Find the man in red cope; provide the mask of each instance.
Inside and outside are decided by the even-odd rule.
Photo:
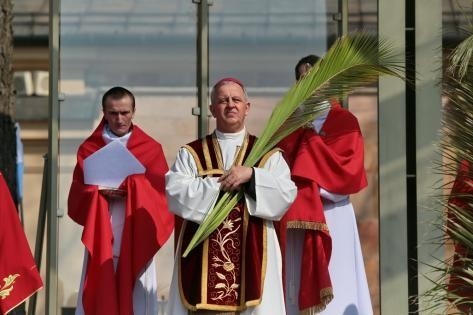
[[[268,152],[254,168],[242,166],[256,139],[246,131],[245,119],[250,109],[250,104],[243,84],[235,78],[224,78],[215,84],[212,90],[210,109],[216,120],[216,130],[211,134],[187,144],[179,150],[176,161],[166,176],[166,190],[170,209],[184,220],[179,238],[167,314],[178,315],[196,314],[285,315],[283,288],[281,271],[282,265],[280,249],[272,222],[280,219],[295,198],[296,188],[290,177],[289,168],[278,149]],[[246,194],[218,227],[204,242],[191,251],[186,258],[181,257],[191,238],[221,191],[241,190]]]
[[[295,201],[279,224],[279,235],[285,263],[285,286],[286,310],[289,315],[302,314],[367,315],[372,314],[372,307],[364,267],[354,211],[349,199],[349,195],[358,192],[367,185],[363,159],[364,154],[363,141],[358,122],[355,116],[334,101],[331,108],[319,117],[308,127],[299,129],[282,141],[280,146],[285,152],[290,165],[292,178],[298,188],[298,194]],[[297,81],[307,73],[318,60],[318,56],[310,55],[301,59],[295,67]]]
[[[43,287],[43,284],[38,271],[23,230],[9,189],[2,174],[0,172],[0,273],[0,311],[0,315],[6,314]]]
[[[169,237],[173,229],[173,218],[167,207],[165,192],[164,175],[168,169],[161,145],[132,123],[135,111],[135,99],[131,92],[121,87],[114,87],[107,91],[102,98],[103,119],[94,132],[79,146],[68,202],[68,214],[76,222],[84,227],[82,237],[86,252],[76,314],[97,315],[109,314],[126,315],[157,314],[157,291],[154,256]],[[127,176],[118,189],[113,189],[84,183],[84,159],[113,141],[118,141],[125,146],[145,168],[144,174],[133,174]],[[118,169],[124,166],[116,165]]]

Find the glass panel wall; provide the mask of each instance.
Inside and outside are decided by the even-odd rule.
[[[60,107],[60,153],[59,204],[64,213],[59,224],[59,290],[58,303],[61,308],[71,308],[76,306],[84,249],[81,239],[82,229],[67,216],[67,199],[78,146],[95,128],[102,118],[101,105],[102,94],[111,87],[119,85],[130,89],[136,96],[136,111],[134,122],[162,144],[169,165],[173,162],[179,146],[196,137],[197,125],[195,117],[191,115],[191,108],[196,106],[195,74],[196,8],[190,0],[169,1],[161,0],[125,0],[85,1],[63,0],[61,6],[60,91],[63,97]],[[173,263],[172,241],[168,243],[158,256],[158,294],[166,300]]]
[[[218,0],[210,8],[210,85],[214,83],[220,78],[230,76],[238,78],[247,86],[250,98],[253,104],[248,124],[251,133],[258,134],[274,105],[295,81],[294,72],[294,66],[300,58],[309,54],[323,55],[326,51],[328,38],[336,38],[337,30],[337,23],[328,11],[326,1],[322,0],[308,0],[292,2],[286,1],[242,1]]]
[[[173,162],[178,146],[197,137],[196,118],[191,115],[191,108],[197,106],[195,85],[196,53],[196,6],[189,0],[170,1],[132,0],[81,1],[63,0],[61,4],[61,53],[60,91],[65,99],[61,102],[59,203],[65,215],[60,219],[59,286],[59,307],[75,308],[84,251],[80,238],[82,229],[67,216],[67,199],[77,147],[101,121],[101,96],[110,86],[121,85],[126,87],[136,94],[137,108],[135,122],[162,144],[169,164]],[[319,0],[279,1],[217,0],[210,7],[209,27],[210,33],[210,85],[223,76],[233,76],[242,80],[248,88],[252,106],[248,122],[249,131],[257,136],[274,105],[294,82],[294,66],[300,58],[309,54],[323,55],[338,34],[338,23],[335,18],[339,7],[335,1]],[[374,308],[379,308],[378,283],[378,232],[377,203],[376,91],[370,90],[350,98],[349,107],[359,119],[367,146],[366,153],[369,187],[352,198],[356,210]],[[376,31],[376,1],[369,1],[360,5],[349,5],[349,31],[364,29]],[[159,283],[159,293],[166,300],[171,270],[165,272],[161,269],[157,276],[164,276]],[[159,268],[172,265],[172,247],[168,246],[160,254]],[[210,131],[215,127],[211,118]]]

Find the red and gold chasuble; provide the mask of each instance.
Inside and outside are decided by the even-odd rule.
[[[189,221],[183,222],[180,238],[182,243],[178,250],[179,264],[179,284],[181,299],[186,308],[192,311],[207,310],[228,312],[241,311],[250,306],[255,306],[261,303],[266,265],[266,232],[263,219],[251,216],[247,211],[244,198],[235,207],[219,227],[201,244],[188,254],[186,258],[182,257],[182,249],[186,248],[198,227],[196,223]],[[193,156],[198,169],[199,176],[221,176],[224,172],[223,159],[216,136],[212,134],[202,139],[197,140],[185,146]],[[241,165],[251,149],[255,141],[255,136],[247,135],[236,158],[235,165]],[[258,165],[261,165],[274,151],[267,154]]]

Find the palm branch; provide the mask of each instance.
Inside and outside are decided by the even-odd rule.
[[[469,36],[457,46],[454,53],[451,57],[448,71],[451,73],[455,73],[457,78],[461,79],[467,75],[467,74],[472,72],[468,70],[471,66],[470,62],[464,62],[467,60],[471,60],[473,56],[473,36]]]
[[[451,193],[447,195],[443,194],[439,196],[438,220],[434,226],[443,233],[433,241],[440,245],[451,244],[459,245],[466,250],[466,254],[456,253],[444,259],[436,259],[434,264],[428,264],[430,275],[426,276],[435,285],[423,294],[426,310],[433,314],[462,314],[465,309],[473,310],[473,296],[464,295],[465,290],[470,291],[473,283],[473,193]],[[472,64],[473,52],[473,35],[470,35],[453,50],[448,60],[449,64],[444,76],[443,91],[448,100],[443,112],[440,147],[442,158],[437,164],[437,173],[454,179],[458,174],[458,167],[462,161],[467,161],[473,166],[473,87],[471,83],[473,78]],[[464,205],[460,207],[448,202],[453,197]],[[439,187],[443,190],[449,189],[452,183],[451,181]],[[456,286],[448,286],[452,278],[458,280]],[[467,178],[472,179],[470,173]],[[459,264],[452,264],[455,260]]]
[[[319,60],[304,78],[294,84],[283,97],[273,110],[261,134],[244,162],[245,166],[252,167],[269,151],[292,132],[312,121],[330,106],[327,100],[343,98],[349,93],[356,89],[376,82],[379,75],[391,75],[396,77],[403,78],[403,69],[392,50],[386,42],[378,40],[376,35],[359,33],[341,37],[335,42],[323,58]],[[183,257],[204,240],[218,227],[243,195],[242,191],[237,192],[227,192],[219,199],[213,209],[209,211],[184,252]]]

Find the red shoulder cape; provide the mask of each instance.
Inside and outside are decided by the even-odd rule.
[[[300,310],[311,309],[321,310],[333,299],[331,283],[328,268],[331,252],[331,238],[325,220],[322,201],[319,192],[321,187],[332,193],[347,195],[358,192],[367,185],[364,167],[364,153],[363,140],[357,119],[348,111],[338,105],[334,103],[319,134],[310,128],[301,128],[282,141],[279,145],[283,150],[290,166],[292,178],[298,188],[298,193],[295,201],[281,221],[278,226],[283,257],[285,257],[286,239],[287,228],[300,228],[306,230],[302,260],[302,267],[304,271],[304,279],[301,283],[299,298],[299,306]]]
[[[115,314],[126,315],[133,314],[133,303],[132,299],[134,284],[140,272],[170,236],[174,225],[173,217],[168,209],[165,194],[165,186],[164,175],[169,170],[160,144],[147,135],[138,127],[134,125],[127,147],[133,154],[146,168],[145,174],[136,174],[127,177],[120,187],[127,191],[125,217],[120,254],[116,274],[114,271],[112,249],[113,238],[107,200],[98,190],[97,185],[84,185],[83,163],[84,159],[105,145],[102,135],[104,124],[103,120],[93,134],[82,143],[78,150],[77,161],[68,200],[68,214],[76,222],[84,227],[82,241],[87,249],[89,256],[83,294],[83,304],[86,315],[101,314]]]
[[[0,284],[0,314],[6,314],[44,286],[29,247],[28,243],[20,222],[11,194],[1,173],[0,174],[0,267],[0,279],[3,281]]]

